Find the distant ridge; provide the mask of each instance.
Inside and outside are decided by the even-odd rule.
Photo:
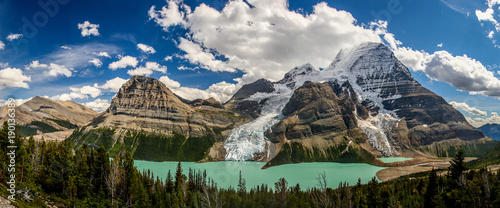
[[[71,130],[86,125],[91,120],[98,115],[98,113],[83,105],[72,101],[56,101],[43,97],[37,96],[19,106],[16,107],[16,121],[19,126],[20,124],[22,136],[41,135],[53,132]],[[2,123],[8,119],[5,114],[5,110],[2,110],[0,116],[1,117],[0,122]],[[65,138],[58,138],[61,140]]]

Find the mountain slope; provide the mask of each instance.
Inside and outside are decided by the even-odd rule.
[[[37,96],[17,107],[16,108],[16,123],[20,125],[23,136],[27,136],[60,131],[64,131],[74,129],[80,126],[83,126],[96,116],[99,114],[96,112],[78,103],[70,101],[54,101],[50,99]],[[7,119],[3,113],[0,117],[4,117],[0,122],[3,122]]]
[[[480,130],[487,136],[495,140],[500,141],[500,124],[486,124],[478,128]]]
[[[132,76],[119,90],[107,111],[92,120],[90,124],[76,131],[70,138],[78,147],[84,144],[95,146],[104,145],[113,155],[125,149],[131,151],[136,159],[155,160],[200,160],[208,155],[208,149],[221,141],[235,125],[248,121],[238,114],[227,110],[213,99],[190,101],[181,99],[167,88],[163,83],[156,79],[140,76]],[[223,157],[224,152],[209,155],[218,160]],[[193,153],[199,155],[192,158]],[[170,152],[164,154],[165,150]]]
[[[250,160],[266,161],[268,166],[289,163],[311,161],[365,162],[376,165],[383,163],[376,157],[387,156],[428,157],[442,156],[462,145],[468,145],[471,152],[477,151],[476,145],[491,148],[490,140],[479,131],[468,124],[463,115],[439,96],[420,85],[411,75],[410,71],[398,60],[387,46],[379,43],[365,43],[351,49],[341,51],[326,69],[320,71],[309,64],[296,67],[287,73],[282,80],[276,82],[260,79],[239,89],[224,105],[212,99],[188,101],[174,94],[162,83],[156,79],[139,76],[134,76],[124,84],[113,100],[108,110],[97,117],[88,125],[79,129],[71,137],[78,147],[84,144],[95,146],[103,145],[112,154],[125,150],[131,151],[136,159],[155,160],[187,160],[191,161]]]
[[[225,146],[227,154],[226,159],[253,159],[273,162],[272,158],[279,154],[285,144],[299,143],[302,149],[312,155],[322,155],[326,157],[330,154],[329,149],[345,146],[353,141],[374,156],[402,156],[419,157],[428,154],[436,155],[436,151],[445,151],[456,145],[466,145],[470,143],[483,143],[487,141],[484,135],[467,123],[463,115],[439,96],[421,86],[411,75],[408,69],[398,60],[387,46],[379,43],[365,43],[351,49],[341,51],[326,70],[318,71],[308,64],[293,69],[281,80],[272,84],[276,90],[270,93],[257,93],[245,99],[259,101],[261,108],[272,107],[268,112],[262,112],[255,120],[264,120],[259,128],[252,125],[238,127],[226,141]],[[420,148],[433,144],[432,148]],[[453,139],[454,143],[446,142]],[[251,138],[248,132],[253,132]],[[423,153],[415,150],[420,149]]]
[[[380,109],[379,113],[387,113],[399,118],[404,118],[409,130],[409,138],[413,146],[418,146],[427,145],[437,141],[453,138],[459,138],[463,140],[471,140],[484,138],[483,134],[469,125],[462,114],[447,103],[444,99],[420,85],[411,75],[408,69],[397,59],[389,48],[383,44],[371,43],[365,43],[347,52],[340,52],[336,59],[332,63],[325,71],[326,74],[331,74],[341,79],[345,79],[357,82],[355,88],[361,100],[368,102],[372,102]]]

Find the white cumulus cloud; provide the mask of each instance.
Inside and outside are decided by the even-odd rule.
[[[0,50],[1,50],[5,49],[5,45],[1,40],[0,42]]]
[[[448,104],[450,104],[454,107],[456,108],[464,111],[475,116],[487,116],[487,112],[485,111],[480,110],[474,107],[470,107],[467,103],[461,103],[453,101]]]
[[[119,77],[117,77],[110,80],[107,80],[105,84],[100,87],[102,89],[108,89],[112,92],[118,92],[121,87],[127,80],[123,79]]]
[[[111,57],[108,52],[95,52],[92,54],[102,57],[112,58]]]
[[[145,44],[139,43],[138,45],[137,43],[137,48],[141,50],[143,52],[148,54],[152,54],[156,53],[156,50],[151,46]]]
[[[488,7],[485,11],[477,10],[476,9],[475,13],[479,22],[489,22],[493,25],[494,29],[498,32],[500,32],[500,24],[495,18],[499,17],[497,16],[499,15],[495,15],[495,9],[498,9],[493,7],[498,4],[500,4],[500,1],[496,0],[488,0],[487,3]],[[487,38],[493,39],[493,31],[489,33],[488,34]],[[499,47],[496,45],[496,41],[492,41],[495,45],[495,47]]]
[[[8,35],[6,39],[9,41],[12,41],[20,38],[24,36],[21,34],[11,34],[9,35]]]
[[[144,75],[148,76],[152,74],[155,70],[156,71],[163,73],[166,73],[167,71],[167,67],[159,64],[155,62],[148,62],[143,66],[141,66],[134,69],[129,70],[126,72],[130,75]]]
[[[185,99],[191,100],[200,99],[207,99],[211,97],[221,102],[225,102],[230,99],[235,92],[241,87],[241,84],[234,84],[225,82],[225,81],[213,84],[207,89],[203,90],[195,88],[187,87],[182,87],[180,83],[176,81],[171,79],[167,76],[163,76],[159,78],[159,81],[163,82],[170,90],[179,96]]]
[[[94,86],[86,85],[88,86],[78,87],[70,87],[71,92],[53,96],[49,99],[63,101],[69,100],[80,99],[88,99],[89,96],[93,98],[95,98],[101,95],[102,93],[100,89],[98,88],[97,84],[94,84]]]
[[[85,23],[80,23],[78,24],[78,28],[79,30],[80,28],[82,37],[91,36],[98,36],[100,35],[98,30],[99,26],[99,24],[92,24],[88,21],[83,22]]]
[[[488,8],[489,9],[485,9],[487,10],[483,12],[479,10],[476,10],[476,15],[479,21],[489,21],[495,24],[498,22],[493,18],[494,10],[492,8]]]
[[[495,32],[494,31],[490,31],[487,36],[489,39],[493,39],[494,37]]]
[[[132,67],[136,67],[138,63],[138,62],[137,58],[130,56],[124,56],[119,60],[115,62],[112,62],[109,66],[110,69],[115,70],[121,68],[125,68],[129,66]]]
[[[169,89],[177,88],[181,86],[180,83],[171,79],[167,76],[163,76],[159,78],[159,81],[163,82]]]
[[[93,98],[97,97],[101,95],[101,90],[99,89],[94,85],[95,86],[84,86],[80,88],[72,87],[70,87],[70,89],[71,91],[79,93],[85,95],[89,95]]]
[[[494,76],[494,72],[487,70],[485,66],[478,61],[465,55],[459,56],[454,56],[446,51],[438,51],[432,54],[427,53],[423,51],[416,51],[410,48],[402,47],[394,51],[397,58],[408,67],[415,71],[423,71],[430,79],[448,83],[453,86],[462,91],[466,91],[472,94],[481,94],[500,98],[500,80]]]
[[[86,102],[82,104],[84,105],[99,113],[104,111],[107,110],[108,107],[109,109],[110,103],[108,100],[104,99],[100,99],[98,98],[91,102]]]
[[[202,90],[194,88],[186,87],[181,87],[170,89],[175,93],[181,97],[190,100],[199,99],[199,98],[203,99],[207,99],[211,97],[221,102],[225,102],[230,99],[235,92],[241,87],[241,84],[234,84],[223,81],[218,83],[212,84],[208,89]]]
[[[94,58],[89,61],[89,62],[93,64],[97,67],[100,68],[102,65],[103,63],[99,60],[101,59],[95,58]]]
[[[57,77],[60,75],[66,76],[67,77],[71,77],[73,69],[71,68],[66,67],[66,66],[53,63],[47,64],[42,64],[37,60],[30,62],[30,64],[25,68],[30,69],[34,69],[32,68],[41,69],[47,69],[42,73],[46,76],[51,77]]]
[[[22,70],[17,68],[7,68],[0,70],[0,90],[9,87],[24,88],[29,89],[29,85],[25,82],[29,82],[31,81],[31,77],[24,74]]]
[[[168,1],[167,0],[168,6],[163,6],[161,10],[156,10],[156,6],[152,6],[148,12],[148,14],[150,18],[150,20],[154,20],[158,25],[162,26],[165,31],[168,31],[169,26],[179,25],[183,25],[187,24],[185,19],[186,13],[190,13],[190,8],[184,5],[180,6],[178,2],[176,1],[170,1],[172,0]]]

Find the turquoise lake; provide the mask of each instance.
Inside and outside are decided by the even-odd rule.
[[[351,185],[357,184],[358,178],[361,178],[362,183],[366,183],[375,177],[376,172],[384,168],[362,163],[344,163],[322,162],[291,164],[282,165],[263,169],[260,168],[266,163],[262,162],[246,162],[223,161],[219,162],[200,163],[188,162],[182,162],[183,173],[187,175],[189,168],[203,171],[206,170],[207,176],[216,182],[219,188],[237,187],[240,169],[243,177],[246,181],[247,190],[263,183],[267,184],[269,188],[274,188],[274,184],[281,177],[285,178],[288,182],[288,186],[294,186],[299,182],[301,189],[317,187],[318,183],[316,179],[320,173],[324,172],[327,177],[327,184],[329,187],[336,188],[340,182],[347,182]],[[142,161],[136,160],[135,165],[139,171],[150,170],[155,176],[159,176],[163,181],[165,179],[169,170],[175,175],[177,162],[160,162]]]
[[[390,163],[404,161],[411,160],[414,158],[400,157],[383,157],[378,159],[382,160],[385,163]]]

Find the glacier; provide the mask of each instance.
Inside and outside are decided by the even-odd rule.
[[[267,138],[264,135],[265,131],[282,119],[282,114],[280,113],[290,98],[293,92],[284,85],[280,84],[274,84],[275,92],[267,94],[263,93],[257,93],[244,100],[252,100],[259,101],[262,99],[269,98],[262,107],[261,116],[250,122],[242,125],[233,129],[224,144],[224,148],[226,149],[226,154],[225,159],[228,160],[243,161],[252,159],[254,154],[263,152],[266,145]]]
[[[296,68],[287,74],[291,79],[280,82],[274,83],[275,92],[269,93],[256,93],[244,100],[248,100],[260,102],[262,100],[267,99],[263,106],[259,117],[252,121],[237,127],[232,130],[225,142],[224,145],[226,152],[225,160],[241,161],[250,160],[253,158],[254,154],[264,152],[267,140],[264,134],[271,127],[278,122],[283,119],[282,110],[288,102],[296,88],[302,86],[304,82],[313,78],[313,75],[320,71],[315,69],[309,63]],[[314,73],[307,73],[312,71]]]

